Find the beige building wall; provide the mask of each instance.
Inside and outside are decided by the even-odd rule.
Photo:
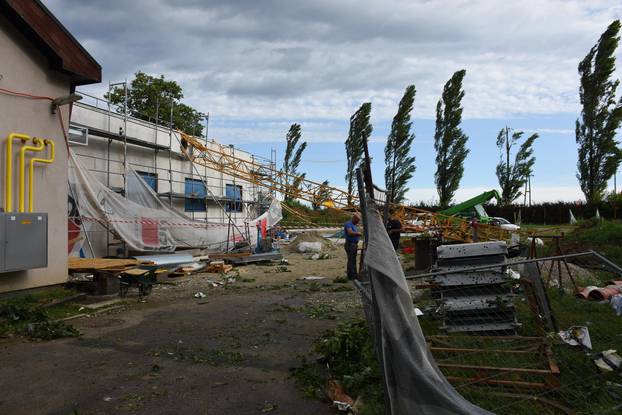
[[[55,163],[48,165],[37,165],[35,171],[35,190],[34,211],[48,213],[48,268],[8,273],[0,273],[0,292],[16,290],[62,283],[67,280],[67,194],[68,190],[67,177],[67,152],[63,135],[58,116],[51,113],[49,100],[34,100],[0,94],[0,111],[1,169],[0,193],[4,207],[5,189],[6,136],[14,132],[23,133],[35,137],[52,139],[56,145]],[[48,68],[48,60],[8,22],[4,17],[0,15],[0,87],[29,94],[54,98],[67,95],[70,91],[69,77]],[[16,141],[13,152],[14,178],[14,210],[17,209],[17,174],[18,159],[15,155],[20,146]],[[66,126],[69,122],[69,111],[67,105],[61,110]]]

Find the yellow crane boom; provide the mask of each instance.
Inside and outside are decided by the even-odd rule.
[[[299,176],[289,174],[253,160],[245,160],[227,152],[223,146],[219,145],[217,149],[209,147],[196,138],[180,131],[182,141],[193,147],[192,156],[190,151],[184,151],[185,155],[193,162],[236,178],[256,185],[268,190],[277,192],[295,199],[299,199],[318,204],[318,195],[322,195],[320,203],[331,208],[350,212],[358,210],[358,197],[340,189]],[[403,205],[393,204],[391,210],[394,216],[400,218],[406,231],[435,233],[446,239],[468,242],[472,241],[472,228],[470,222],[464,219]],[[478,227],[478,237],[479,241],[494,240],[509,240],[511,235],[508,231],[493,226],[481,224]]]

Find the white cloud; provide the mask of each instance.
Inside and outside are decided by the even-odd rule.
[[[169,0],[110,1],[102,13],[102,2],[93,0],[50,0],[49,6],[103,65],[105,79],[120,80],[141,69],[181,81],[188,102],[221,118],[241,119],[346,119],[362,101],[372,100],[374,119],[389,120],[406,85],[415,83],[418,90],[415,107],[415,116],[431,118],[443,84],[455,70],[466,68],[464,108],[466,118],[489,118],[541,114],[578,112],[578,86],[577,65],[611,20],[622,16],[622,6],[619,2],[597,1],[527,0],[498,2],[490,0],[466,1],[406,1],[368,0],[284,2]],[[101,92],[105,87],[101,85],[90,89]]]

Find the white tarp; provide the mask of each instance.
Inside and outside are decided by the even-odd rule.
[[[236,242],[246,240],[252,245],[256,244],[258,232],[271,227],[282,219],[280,202],[274,199],[268,211],[257,218],[235,222],[235,226],[228,223],[219,223],[193,220],[164,204],[155,192],[135,171],[130,169],[126,173],[126,197],[115,192],[99,181],[83,166],[74,152],[70,149],[69,166],[69,180],[72,191],[69,195],[74,198],[84,226],[87,230],[109,226],[110,230],[123,240],[131,250],[168,252],[173,251],[178,247],[198,247],[224,251],[228,245],[231,249]]]

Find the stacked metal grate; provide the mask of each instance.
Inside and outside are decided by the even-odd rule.
[[[443,319],[443,329],[449,333],[496,334],[515,334],[517,326],[511,283],[511,272],[507,267],[508,250],[504,241],[443,245],[437,247],[437,261],[432,271],[441,273],[431,278],[430,282],[435,288],[431,291],[439,303],[438,311]],[[477,271],[469,271],[469,267],[478,267],[498,264],[498,267]],[[455,272],[463,268],[465,272]],[[452,274],[442,274],[443,270]]]

